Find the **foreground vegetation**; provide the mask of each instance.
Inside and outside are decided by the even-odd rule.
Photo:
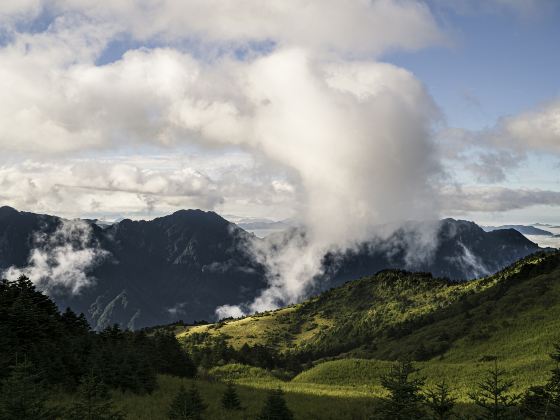
[[[245,318],[224,320],[218,323],[187,326],[180,324],[138,332],[124,331],[115,326],[100,332],[91,331],[84,317],[69,310],[60,314],[53,302],[24,278],[0,284],[0,396],[0,418],[129,419],[187,418],[227,419],[264,418],[301,419],[432,418],[474,417],[495,418],[560,418],[560,349],[555,346],[560,337],[560,253],[540,254],[526,258],[496,275],[459,285],[424,274],[388,271],[344,285],[301,304]]]
[[[494,275],[467,283],[454,283],[425,274],[390,270],[352,282],[298,305],[239,319],[227,319],[215,324],[171,327],[198,365],[208,369],[210,374],[242,384],[265,389],[273,388],[282,379],[286,391],[329,396],[343,396],[348,398],[383,397],[386,393],[380,380],[396,359],[413,359],[424,377],[426,388],[434,388],[442,378],[451,378],[453,395],[459,405],[472,406],[472,391],[494,362],[498,360],[505,381],[512,381],[509,394],[523,394],[531,387],[545,383],[556,363],[549,355],[560,335],[560,253],[541,253],[529,257]],[[247,366],[244,375],[241,364],[264,368],[261,372]]]

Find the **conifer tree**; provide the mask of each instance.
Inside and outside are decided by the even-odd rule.
[[[208,406],[203,401],[197,388],[193,384],[188,392],[182,384],[177,394],[171,403],[168,412],[168,418],[174,420],[181,420],[185,419],[192,420],[198,420],[202,419],[202,415]]]
[[[381,385],[389,392],[389,396],[383,400],[380,412],[381,418],[389,420],[405,420],[420,419],[424,417],[425,413],[422,406],[423,398],[421,392],[421,388],[425,382],[424,378],[411,378],[411,376],[419,372],[410,361],[406,360],[395,363],[392,367],[389,373],[381,378]]]
[[[77,392],[77,399],[68,410],[65,417],[69,420],[120,420],[125,418],[124,414],[113,409],[110,395],[106,386],[91,372],[83,378]]]
[[[29,362],[25,361],[14,366],[10,375],[2,381],[0,389],[0,418],[4,420],[39,420],[54,419],[57,411],[46,406],[47,396],[42,383],[39,379],[38,375],[33,372],[32,366]]]
[[[260,415],[256,418],[259,420],[293,420],[293,414],[287,406],[282,390],[279,387],[277,390],[271,391],[262,409]]]
[[[156,332],[152,338],[154,345],[154,355],[153,359],[157,359],[157,368],[158,372],[181,377],[194,377],[196,373],[196,367],[193,362],[188,353],[184,351],[174,335],[169,332]]]
[[[546,420],[551,419],[560,419],[560,343],[554,344],[554,351],[550,356],[556,363],[555,367],[551,372],[551,376],[548,382],[543,386],[536,386],[529,388],[523,399],[522,411],[525,418]]]
[[[427,391],[426,394],[425,402],[433,414],[434,419],[439,420],[447,420],[451,418],[453,409],[455,405],[456,398],[452,397],[450,393],[450,389],[445,381],[441,381],[432,389]]]
[[[222,407],[227,410],[237,410],[241,409],[241,405],[239,397],[235,388],[233,384],[229,382],[225,391],[222,398]]]
[[[494,360],[494,366],[487,371],[486,377],[482,382],[478,384],[478,388],[477,392],[470,393],[469,396],[482,411],[481,419],[496,420],[508,419],[511,418],[520,399],[519,395],[509,395],[514,382],[513,381],[504,379],[505,370],[499,369],[497,360]]]

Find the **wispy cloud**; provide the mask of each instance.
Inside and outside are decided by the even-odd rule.
[[[277,206],[279,211],[286,213],[294,205],[295,195],[293,185],[283,172],[261,167],[249,154],[230,153],[216,157],[180,155],[163,155],[151,157],[133,156],[58,160],[43,162],[32,160],[0,166],[0,199],[2,203],[24,210],[51,213],[67,217],[106,217],[115,216],[150,217],[173,211],[177,208],[200,208],[246,213],[251,211],[262,211],[271,206]]]
[[[73,294],[79,294],[81,290],[94,284],[96,279],[91,276],[91,270],[105,258],[109,256],[108,252],[100,248],[92,236],[91,226],[80,220],[62,220],[54,232],[37,232],[33,239],[33,247],[30,253],[28,265],[22,268],[12,266],[3,273],[4,277],[10,280],[15,280],[21,275],[25,275],[36,285],[41,289],[48,292],[67,291]]]
[[[502,212],[530,207],[539,205],[552,206],[560,206],[560,192],[556,191],[533,189],[515,189],[503,187],[471,186],[462,187],[447,187],[442,191],[444,209],[449,212]]]

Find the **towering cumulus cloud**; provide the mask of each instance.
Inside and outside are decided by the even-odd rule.
[[[254,143],[268,156],[294,169],[299,176],[301,191],[301,214],[306,236],[297,235],[282,244],[271,245],[276,250],[257,248],[257,254],[270,270],[271,286],[257,301],[250,305],[250,310],[264,310],[286,302],[292,302],[304,295],[314,276],[320,272],[322,256],[329,250],[347,247],[372,237],[375,225],[398,222],[412,218],[435,217],[436,211],[431,183],[436,182],[439,169],[436,153],[430,139],[430,126],[437,113],[429,97],[415,78],[404,70],[386,64],[367,62],[316,62],[299,49],[280,52],[255,62],[249,72],[249,90],[255,110],[250,131],[254,136]],[[221,316],[226,314],[222,308],[217,311]]]
[[[0,88],[7,99],[0,104],[0,144],[5,151],[35,159],[38,153],[50,156],[55,167],[59,156],[78,154],[87,161],[89,153],[156,149],[178,151],[194,147],[204,153],[235,149],[250,154],[260,167],[270,169],[271,186],[283,185],[282,192],[305,228],[280,247],[250,247],[269,270],[270,288],[246,308],[226,307],[217,309],[220,315],[268,308],[302,298],[320,268],[322,255],[329,250],[343,249],[372,236],[374,226],[437,215],[436,185],[440,171],[437,154],[431,140],[432,125],[439,115],[435,105],[415,76],[401,68],[380,62],[381,54],[392,49],[415,49],[441,42],[443,38],[427,6],[420,2],[404,0],[290,0],[278,2],[202,0],[183,2],[169,0],[96,2],[86,0],[23,1],[20,8],[0,8],[9,36],[0,51]],[[74,186],[74,194],[125,190],[150,195],[150,209],[157,205],[158,196],[200,195],[202,185],[212,185],[212,198],[196,202],[226,210],[244,203],[263,203],[271,208],[279,202],[246,186],[244,200],[229,200],[233,184],[223,188],[197,168],[180,172],[189,176],[167,178],[140,170],[133,183],[95,173],[95,166],[88,166],[88,182],[65,179],[48,182],[30,182],[34,189],[55,186],[61,198]],[[98,208],[110,200],[91,200]],[[40,20],[54,15],[48,26]],[[64,169],[68,175],[81,171]],[[192,188],[174,181],[192,183]],[[238,185],[247,182],[239,176]]]

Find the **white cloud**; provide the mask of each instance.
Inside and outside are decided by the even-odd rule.
[[[423,3],[407,0],[353,0],[349,1],[329,0],[285,0],[281,2],[263,2],[259,0],[226,1],[218,0],[153,0],[145,2],[137,2],[122,0],[101,3],[94,0],[57,0],[49,2],[51,9],[67,12],[71,10],[85,15],[97,21],[113,23],[136,38],[143,40],[157,38],[169,41],[187,39],[210,44],[242,45],[249,42],[270,41],[284,47],[297,45],[316,50],[331,51],[354,54],[377,54],[391,48],[417,49],[442,40],[442,36],[428,8]]]
[[[503,187],[472,186],[456,187],[449,186],[442,190],[442,203],[444,203],[444,210],[450,212],[502,212],[541,205],[552,206],[560,206],[560,192],[556,191],[533,189],[515,189]]]
[[[330,249],[348,247],[370,236],[375,226],[381,223],[396,222],[412,218],[437,217],[437,200],[431,199],[440,174],[437,153],[431,141],[431,125],[438,114],[430,98],[421,85],[410,73],[390,65],[368,62],[329,62],[315,61],[302,50],[285,50],[255,61],[247,74],[249,98],[255,108],[249,128],[241,131],[252,134],[249,144],[259,148],[265,155],[295,170],[299,175],[304,197],[300,214],[306,228],[305,240],[295,236],[284,243],[277,253],[267,248],[254,250],[269,269],[271,287],[250,306],[250,310],[261,310],[297,300],[307,292],[314,276],[320,272],[322,256]]]
[[[234,317],[232,318],[237,318],[241,317],[245,314],[244,313],[238,306],[230,305],[224,305],[217,308],[216,312],[216,316],[217,316],[219,320],[225,318]]]
[[[539,108],[501,119],[495,127],[487,133],[483,133],[484,138],[491,142],[495,146],[506,149],[511,149],[524,152],[551,153],[560,156],[560,98]]]
[[[36,234],[33,240],[33,246],[29,257],[28,266],[23,268],[11,267],[4,272],[3,276],[9,280],[15,280],[21,275],[27,276],[35,285],[48,292],[56,291],[60,289],[67,290],[74,294],[78,294],[82,289],[92,285],[96,280],[89,275],[91,269],[109,255],[107,251],[100,249],[92,238],[90,225],[80,220],[62,220],[60,225],[53,233],[40,232]]]
[[[556,99],[539,107],[499,119],[494,126],[477,131],[455,128],[445,128],[438,133],[438,145],[451,171],[461,168],[470,173],[478,183],[498,183],[507,181],[509,176],[528,158],[532,156],[552,157],[560,161],[560,100]]]
[[[351,1],[288,0],[283,2],[196,0],[185,2],[158,0],[146,2],[117,1],[101,3],[88,0],[55,0],[43,3],[57,16],[47,31],[36,33],[16,33],[14,41],[0,50],[0,88],[7,99],[0,104],[0,147],[7,153],[36,160],[53,159],[73,153],[87,156],[93,148],[105,151],[151,147],[172,150],[191,144],[207,151],[237,148],[251,154],[258,163],[259,178],[251,183],[234,172],[218,180],[198,170],[150,170],[129,165],[56,164],[60,171],[40,168],[27,177],[21,192],[11,186],[22,167],[3,169],[10,195],[30,205],[42,201],[45,207],[60,205],[69,209],[71,199],[77,208],[107,208],[109,202],[116,207],[130,210],[158,205],[215,207],[229,196],[239,203],[242,189],[252,206],[273,202],[272,195],[295,201],[293,207],[307,229],[305,246],[298,242],[266,258],[272,287],[252,306],[260,308],[299,299],[307,291],[327,249],[350,246],[370,235],[374,225],[411,218],[436,217],[438,205],[436,192],[441,171],[438,154],[432,139],[432,123],[440,117],[437,108],[420,82],[409,71],[373,60],[384,52],[396,49],[417,49],[443,40],[429,9],[420,2],[403,0]],[[165,47],[131,50],[106,66],[95,64],[111,40],[129,37],[147,44],[156,43]],[[251,50],[241,61],[233,51],[240,46]],[[269,173],[280,168],[287,176],[276,178]],[[191,45],[190,53],[180,46]],[[264,49],[261,42],[271,43]]]
[[[465,161],[465,168],[471,172],[475,176],[477,181],[483,183],[498,183],[506,180],[508,171],[520,165],[520,156],[517,154],[509,153],[505,151],[502,152],[483,152],[479,154],[474,159]]]
[[[45,163],[31,160],[0,166],[0,199],[2,203],[23,210],[38,212],[53,213],[67,217],[87,216],[92,217],[127,216],[136,217],[152,217],[173,211],[179,208],[200,208],[210,210],[230,211],[250,214],[256,205],[265,208],[275,206],[286,214],[294,204],[294,188],[281,172],[268,169],[265,173],[249,154],[230,153],[216,157],[200,157],[184,155],[168,155],[148,157],[131,157],[95,159],[85,158]]]
[[[0,19],[2,19],[5,24],[16,22],[16,21],[26,19],[26,20],[31,19],[37,16],[41,9],[42,0],[20,0],[16,1],[6,1],[0,2]]]

